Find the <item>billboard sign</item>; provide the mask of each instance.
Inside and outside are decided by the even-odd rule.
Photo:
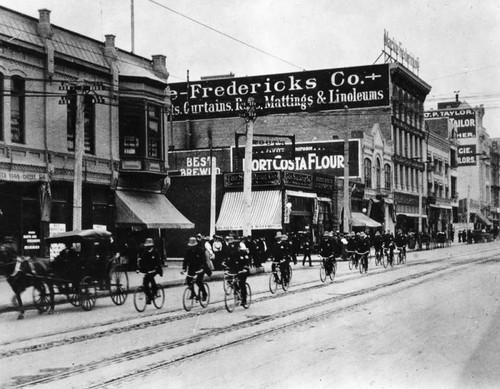
[[[462,146],[458,146],[457,148],[457,152],[458,166],[476,165],[477,161],[476,145],[466,145]]]
[[[449,109],[447,110],[436,110],[428,111],[424,113],[425,118],[431,119],[434,118],[443,118],[445,117],[451,119],[456,126],[457,130],[457,135],[458,139],[467,139],[476,137],[476,120],[475,111],[472,109]]]
[[[279,170],[284,171],[290,171],[306,173],[321,173],[336,176],[344,176],[344,143],[341,139],[333,141],[301,143],[295,144],[295,158],[290,160],[287,156],[292,155],[291,145],[289,144],[278,146],[253,146],[252,169],[255,172]],[[350,177],[356,177],[360,176],[360,141],[357,139],[349,141],[349,173]],[[243,170],[244,159],[237,156],[243,154],[243,150],[236,154],[234,146],[232,149],[233,171],[239,171]]]
[[[211,118],[238,117],[243,110],[243,105],[249,97],[255,97],[257,104],[257,116],[299,112],[314,112],[328,110],[342,110],[347,106],[351,108],[364,108],[389,106],[389,64],[380,64],[357,67],[341,68],[247,77],[216,79],[169,84],[173,109],[173,120],[195,120]]]
[[[210,149],[196,149],[198,150],[172,151],[168,152],[169,164],[169,175],[192,176],[206,176],[211,174],[210,165]],[[230,170],[230,151],[228,147],[227,149],[212,149],[212,157],[215,158],[215,162],[216,174],[219,175]]]

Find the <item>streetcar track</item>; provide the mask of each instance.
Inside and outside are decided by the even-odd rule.
[[[117,321],[110,321],[92,326],[84,326],[71,329],[60,333],[15,340],[15,341],[1,344],[4,346],[16,343],[35,340],[42,338],[101,327],[133,320],[140,319],[141,322],[95,332],[47,342],[21,347],[8,351],[0,352],[0,359],[31,352],[42,351],[57,347],[61,347],[70,344],[92,340],[114,335],[135,331],[183,320],[192,317],[192,313],[179,309],[170,311],[156,312],[137,318],[127,318]],[[282,298],[287,296],[305,292],[322,287],[327,287],[333,284],[342,284],[353,279],[349,276],[355,273],[345,273],[341,277],[337,276],[334,282],[327,282],[323,284],[318,284],[317,280],[312,281],[308,281],[295,285],[294,289],[289,289],[286,293],[268,294],[268,291],[259,293],[260,297],[253,298],[252,303],[262,302],[275,298]],[[212,302],[212,307],[196,312],[200,315],[205,315],[213,313],[224,308],[219,306],[224,300]],[[409,267],[430,264],[443,259],[445,257],[431,260],[419,260],[404,264]],[[178,312],[182,312],[174,316],[164,317],[152,320],[144,320],[156,316],[161,316],[174,314]],[[363,276],[373,276],[381,272],[369,272]],[[383,270],[395,271],[401,268],[396,266],[393,268],[388,268]],[[464,262],[455,261],[452,265],[458,265]],[[469,254],[465,253],[460,255],[468,258]],[[439,268],[431,271],[441,271],[443,268]],[[379,266],[372,269],[383,269]],[[269,273],[265,273],[261,276],[268,276]],[[469,261],[469,259],[464,259],[461,261]],[[483,250],[486,252],[491,250]],[[338,294],[334,294],[338,298]]]
[[[303,324],[312,320],[316,321],[335,314],[364,305],[374,300],[395,292],[390,290],[375,296],[374,292],[399,285],[403,286],[398,291],[407,289],[431,279],[443,277],[447,274],[463,270],[470,266],[495,261],[494,255],[485,259],[469,260],[463,260],[421,272],[396,279],[370,287],[357,290],[344,294],[331,297],[303,306],[294,308],[271,315],[252,317],[237,324],[210,330],[211,334],[204,333],[173,341],[167,341],[156,345],[134,350],[79,366],[73,366],[70,371],[63,371],[44,375],[18,377],[18,387],[35,384],[48,383],[63,379],[101,367],[136,359],[198,342],[208,336],[213,337],[281,319],[335,302],[341,302],[354,297],[369,295],[365,299],[333,310],[294,320],[290,323],[285,323],[269,329],[262,330],[226,343],[168,361],[162,361],[119,377],[113,378],[103,383],[98,384],[90,387],[100,387],[148,374],[153,370],[162,368],[194,358],[200,355],[210,353],[259,337],[275,332],[285,330],[290,327]],[[293,292],[298,293],[305,290],[301,289]],[[285,296],[293,293],[281,294]],[[404,283],[409,283],[405,287]]]

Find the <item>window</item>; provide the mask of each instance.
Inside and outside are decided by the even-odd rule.
[[[83,100],[84,110],[84,152],[88,154],[95,154],[95,107],[91,96],[85,95]],[[67,107],[67,147],[68,151],[75,151],[75,138],[76,122],[77,106],[76,91],[68,91],[69,103]]]
[[[384,180],[385,185],[385,189],[390,191],[391,189],[391,166],[388,164],[386,164],[384,170],[385,179]]]
[[[162,122],[161,117],[161,106],[149,104],[148,107],[147,129],[148,149],[148,157],[155,158],[161,158],[161,127]]]
[[[372,163],[370,159],[366,158],[365,161],[364,165],[365,171],[365,185],[367,188],[371,188],[372,186],[371,175]]]
[[[377,158],[376,163],[376,189],[379,190],[380,190],[381,186],[381,165],[380,160],[381,159]]]
[[[25,105],[25,98],[24,94],[25,90],[25,83],[23,79],[19,77],[16,76],[12,77],[11,92],[11,141],[15,143],[25,143],[25,122],[24,124],[25,117],[24,113]]]

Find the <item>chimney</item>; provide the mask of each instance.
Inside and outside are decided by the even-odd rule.
[[[115,35],[109,34],[105,36],[105,44],[104,51],[105,55],[112,58],[116,58],[117,57],[117,53],[115,45]]]
[[[38,32],[43,38],[47,38],[49,39],[52,37],[53,33],[50,21],[50,15],[51,11],[47,9],[40,9],[39,11],[39,15]]]
[[[155,72],[160,73],[168,77],[168,72],[166,66],[166,56],[164,55],[154,55],[152,56],[153,64],[153,69]]]

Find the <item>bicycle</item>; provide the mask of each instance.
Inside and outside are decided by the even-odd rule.
[[[290,281],[289,275],[285,274],[282,274],[280,264],[284,262],[283,260],[281,263],[272,262],[275,264],[274,269],[270,275],[269,280],[269,288],[271,293],[274,294],[277,290],[278,284],[281,285],[283,290],[286,291],[288,290]],[[290,270],[290,265],[288,265],[287,269]]]
[[[195,301],[199,303],[202,308],[206,308],[209,304],[210,300],[210,289],[208,283],[203,282],[204,287],[207,294],[206,299],[204,300],[198,285],[194,280],[191,284],[186,287],[183,294],[183,306],[186,311],[190,311],[193,307]],[[195,276],[188,275],[187,278],[195,278]]]
[[[246,293],[247,291],[245,304],[242,304],[241,291],[240,286],[239,279],[237,274],[228,274],[228,285],[229,293],[225,294],[224,297],[225,307],[228,312],[233,312],[235,307],[240,304],[246,309],[250,308],[251,302],[251,289],[249,284],[245,282]]]
[[[149,297],[148,296],[144,287],[144,285],[139,286],[134,292],[133,300],[135,309],[139,312],[143,312],[146,308],[148,298],[153,304],[157,309],[161,309],[163,307],[165,300],[165,294],[163,286],[157,283],[157,290],[156,295]],[[156,274],[156,271],[151,271],[145,274]]]
[[[376,266],[380,266],[383,265],[383,260],[384,256],[382,248],[378,248],[380,249],[375,249],[375,264]]]
[[[334,256],[331,256],[327,257],[322,257],[322,260],[320,264],[320,279],[323,283],[325,282],[327,277],[329,277],[331,281],[332,282],[333,282],[336,274],[337,268],[337,263]]]
[[[358,258],[359,268],[360,274],[367,273],[368,269],[368,257],[369,251],[361,253],[360,253],[356,251],[356,255]]]
[[[398,253],[398,260],[397,264],[404,264],[406,261],[406,251],[404,246],[402,247],[397,247]]]
[[[224,293],[225,295],[229,295],[231,291],[230,288],[229,284],[231,277],[231,276],[227,270],[225,270],[223,276],[223,287]]]
[[[358,264],[357,258],[355,254],[355,251],[346,251],[347,255],[348,263],[350,271],[351,270],[355,268],[357,268]]]
[[[384,248],[384,252],[386,259],[384,268],[385,266],[386,268],[389,264],[392,268],[394,265],[394,252],[391,253],[390,248]]]

